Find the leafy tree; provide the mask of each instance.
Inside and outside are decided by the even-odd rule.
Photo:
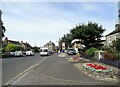
[[[16,51],[17,49],[15,48],[17,48],[15,44],[8,44],[5,49],[5,51],[9,51],[8,52],[12,51]]]
[[[62,49],[62,42],[65,42],[65,48],[68,49],[66,48],[71,47],[72,35],[73,34],[67,33],[66,35],[65,33],[61,39],[59,39],[59,44]]]
[[[120,39],[116,39],[116,41],[113,41],[113,45],[111,46],[115,47],[116,51],[120,52]]]
[[[86,51],[86,53],[87,55],[92,56],[94,55],[95,51],[99,51],[99,49],[92,47],[90,48]]]
[[[39,50],[40,48],[36,46],[34,46],[33,49],[34,52],[39,52]]]
[[[23,47],[19,46],[16,46],[16,50],[18,51],[23,50]]]
[[[102,28],[102,24],[101,26],[98,26],[98,23],[87,22],[89,23],[87,24],[83,24],[79,25],[81,24],[77,25],[76,26],[76,27],[70,30],[71,35],[72,33],[72,38],[75,39],[81,39],[82,40],[84,45],[88,48],[92,47],[96,47],[100,45],[100,43],[103,32],[106,30]]]

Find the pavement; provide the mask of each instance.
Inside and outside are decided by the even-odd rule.
[[[19,75],[18,78],[15,79],[8,84],[11,85],[109,85],[107,84],[115,85],[112,83],[108,83],[100,81],[98,81],[94,79],[89,77],[83,73],[71,63],[66,59],[66,58],[70,57],[66,55],[65,57],[60,57],[59,54],[54,54],[56,55],[48,56],[44,57],[37,65],[33,65],[33,67],[31,67],[24,71],[25,72],[21,74],[23,75]]]

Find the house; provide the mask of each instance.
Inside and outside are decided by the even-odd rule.
[[[2,47],[5,47],[9,44],[16,44],[14,45],[19,46],[23,48],[22,50],[25,51],[33,49],[31,48],[33,47],[28,44],[30,43],[25,42],[27,43],[23,43],[23,41],[21,41],[21,43],[18,41],[10,40],[6,37],[4,41],[2,41]]]
[[[55,44],[51,41],[50,41],[43,46],[46,47],[50,50],[53,51],[51,50],[55,50]]]
[[[24,51],[28,51],[32,49],[32,46],[28,43],[27,42],[25,43],[24,44],[22,40],[21,42],[21,46],[23,47]]]
[[[115,26],[115,30],[110,33],[107,35],[106,36],[106,46],[111,46],[113,41],[115,41],[118,37],[120,40],[120,24],[116,24]]]
[[[9,44],[15,44],[17,46],[21,46],[21,43],[20,45],[19,41],[8,40],[7,36],[3,42],[2,40],[2,47],[4,47],[8,45]]]
[[[83,45],[81,40],[79,39],[75,39],[70,43],[74,46],[72,47],[76,50],[77,54],[79,49],[82,49],[86,46]]]
[[[118,4],[118,24],[115,25],[115,30],[110,33],[107,35],[106,36],[106,44],[104,45],[109,46],[111,46],[113,41],[114,41],[118,38],[120,38],[120,1]]]

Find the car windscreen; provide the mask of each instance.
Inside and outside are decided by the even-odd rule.
[[[41,49],[40,52],[48,52],[48,49]]]
[[[68,51],[76,51],[73,49],[68,49]]]

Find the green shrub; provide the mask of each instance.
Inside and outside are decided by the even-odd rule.
[[[93,56],[95,51],[99,51],[99,49],[92,47],[86,51],[86,54],[89,56]]]
[[[101,48],[103,49],[102,50],[110,52],[114,51],[113,50],[113,48],[112,47],[105,46]]]
[[[8,52],[12,51],[16,51],[16,45],[14,44],[9,44],[5,47],[5,51]]]

